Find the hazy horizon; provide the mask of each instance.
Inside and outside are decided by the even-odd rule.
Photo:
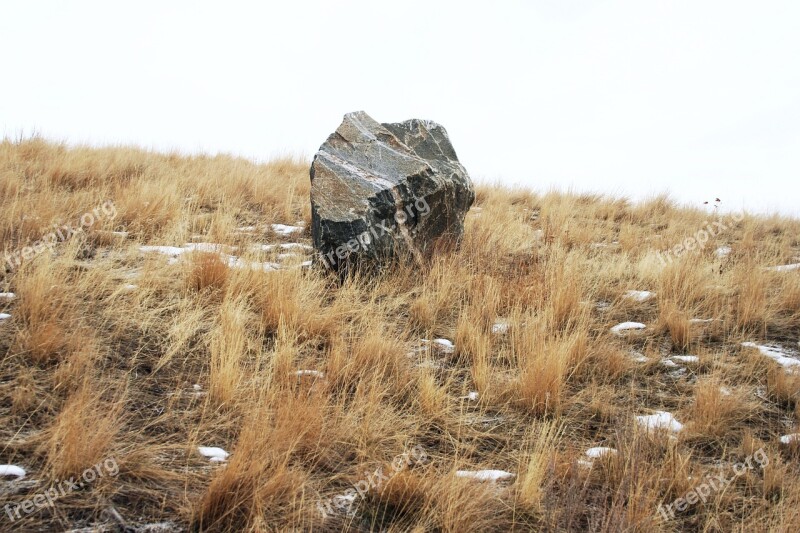
[[[445,125],[461,160],[475,180],[520,185],[542,192],[552,188],[640,199],[666,191],[681,204],[698,206],[719,196],[723,208],[800,215],[800,66],[795,59],[800,51],[800,5],[776,1],[753,8],[748,2],[674,2],[648,5],[630,1],[509,2],[492,6],[474,2],[440,2],[434,5],[414,0],[397,7],[358,1],[339,6],[315,0],[275,6],[236,1],[220,9],[206,2],[140,3],[133,8],[90,1],[9,5],[0,26],[0,43],[8,50],[6,83],[0,89],[2,135],[12,138],[36,132],[49,139],[76,144],[134,144],[148,149],[231,154],[261,161],[285,152],[310,157],[349,111],[364,110],[381,123],[423,117]]]

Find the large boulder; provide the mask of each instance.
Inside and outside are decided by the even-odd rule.
[[[362,111],[346,114],[341,125],[322,145],[315,156],[310,170],[313,242],[320,261],[327,267],[340,272],[350,270],[354,265],[379,266],[399,257],[421,261],[436,249],[457,244],[463,232],[464,217],[475,199],[474,189],[470,178],[458,159],[445,129],[436,122],[414,119],[392,124],[380,124]]]

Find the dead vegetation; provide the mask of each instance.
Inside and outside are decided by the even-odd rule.
[[[770,344],[796,356],[800,324],[800,271],[771,271],[767,267],[800,262],[800,221],[745,215],[699,249],[663,259],[662,253],[724,215],[676,206],[665,196],[635,206],[626,200],[480,186],[461,247],[442,251],[424,268],[400,265],[377,276],[338,278],[300,264],[310,253],[260,245],[309,241],[308,163],[286,159],[259,165],[229,157],[186,157],[127,148],[70,148],[32,139],[0,144],[0,236],[3,252],[13,253],[110,200],[115,213],[7,268],[0,281],[0,312],[11,316],[0,321],[0,403],[1,463],[24,467],[26,478],[0,477],[4,530],[138,527],[163,522],[162,530],[245,531],[800,531],[800,441],[782,445],[779,437],[798,431],[800,378],[742,342]],[[55,502],[9,518],[25,501],[110,459],[119,469],[60,496]],[[669,516],[658,509],[690,493],[711,474],[733,479],[726,488]],[[646,431],[635,419],[658,411],[670,412],[684,425],[680,432]],[[202,248],[174,255],[140,252],[140,245],[183,246],[188,243],[214,243],[226,252]],[[465,470],[503,470],[515,475],[504,481],[478,481],[456,474]],[[761,449],[770,462],[734,477],[734,468]],[[197,447],[218,446],[231,453],[226,462],[210,462]],[[307,228],[289,237],[269,225],[300,222]],[[644,323],[646,328],[613,334],[609,328],[626,320]],[[595,446],[617,450],[590,460],[584,453]],[[283,261],[286,268],[267,271],[252,266]],[[425,455],[392,467],[413,449]],[[649,298],[630,298],[630,290],[653,291]],[[450,339],[455,347],[421,340]]]

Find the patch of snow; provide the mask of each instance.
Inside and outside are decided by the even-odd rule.
[[[800,269],[800,263],[795,263],[797,264],[792,264],[776,266],[767,268],[768,271],[781,272],[785,272],[792,271]]]
[[[15,293],[11,292],[0,292],[0,300],[7,300],[9,301],[15,299],[16,297]]]
[[[298,376],[311,376],[320,378],[324,378],[324,373],[320,371],[314,370],[299,370],[294,373]]]
[[[408,355],[410,356],[427,351],[427,346],[429,345],[430,341],[426,339],[421,339],[418,345],[412,346],[412,351]]]
[[[689,320],[689,323],[694,324],[704,324],[714,322],[716,319],[711,318],[707,319],[703,319],[695,318]]]
[[[724,386],[720,386],[722,387],[719,387],[719,391],[722,396],[731,396],[732,392],[730,388]]]
[[[456,472],[456,477],[473,479],[479,481],[496,481],[514,478],[516,474],[501,470],[482,470],[476,471],[460,470]]]
[[[800,442],[800,433],[797,433],[793,434],[788,434],[780,437],[780,442],[783,444],[787,445],[791,444],[795,442]]]
[[[612,303],[605,301],[598,301],[595,306],[598,310],[605,310],[611,307]]]
[[[455,349],[454,345],[451,341],[446,339],[441,338],[439,339],[434,339],[433,343],[436,344],[443,353],[454,353]]]
[[[11,315],[6,313],[0,313],[0,321],[2,321],[7,320],[11,318]]]
[[[714,253],[718,257],[722,258],[728,256],[731,252],[732,251],[731,247],[727,246],[721,246],[716,249]]]
[[[230,454],[223,449],[218,447],[204,447],[202,446],[198,448],[199,453],[205,457],[209,458],[213,462],[220,462],[224,461],[228,458]]]
[[[646,325],[641,323],[635,322],[623,322],[611,328],[611,332],[612,332],[618,335],[621,335],[623,331],[632,330],[637,330],[646,328]]]
[[[283,236],[287,236],[293,233],[300,232],[304,229],[299,226],[295,226],[280,224],[271,224],[272,230],[276,233]]]
[[[195,391],[199,391],[203,389],[202,388],[200,384],[195,384],[194,383],[193,388]]]
[[[585,452],[586,456],[592,459],[600,458],[609,455],[614,455],[618,452],[616,449],[608,447],[592,447]]]
[[[477,401],[479,398],[479,393],[476,391],[470,391],[467,396],[466,396],[462,398],[467,399],[471,401]]]
[[[132,291],[138,288],[138,285],[134,284],[126,284],[122,286],[122,289],[126,291]]]
[[[0,476],[15,476],[19,479],[23,479],[26,475],[26,471],[22,468],[18,466],[6,464],[7,465],[0,465]]]
[[[235,231],[237,232],[244,233],[252,233],[258,230],[256,226],[243,226],[241,227],[237,227]]]
[[[637,416],[636,419],[639,424],[644,426],[647,430],[652,431],[662,429],[667,430],[671,432],[676,433],[682,430],[683,424],[677,421],[671,413],[663,411],[657,411],[652,415],[645,415]]]
[[[634,362],[644,363],[649,362],[649,358],[639,352],[633,351],[630,354]]]
[[[650,291],[629,290],[625,293],[624,298],[631,299],[640,302],[644,302],[648,300],[656,294]]]
[[[186,251],[183,247],[167,246],[140,246],[139,251],[143,253],[158,253],[170,256],[174,258],[182,254]]]
[[[510,325],[506,322],[502,321],[498,321],[491,327],[491,332],[495,334],[504,334],[508,332]]]
[[[794,367],[800,367],[800,360],[789,356],[796,355],[779,347],[758,345],[752,342],[744,342],[740,344],[746,347],[757,348],[761,354],[773,360],[788,370],[790,370]]]
[[[679,368],[679,365],[673,361],[669,359],[664,359],[661,361],[661,365],[666,367],[669,368]]]
[[[232,268],[244,268],[254,270],[271,271],[278,270],[282,267],[279,264],[270,262],[259,262],[246,260],[240,257],[232,256],[227,256],[227,265]]]
[[[183,248],[187,251],[191,252],[192,251],[204,252],[213,253],[218,253],[235,248],[230,246],[221,244],[204,242],[199,242],[197,243],[187,243]]]
[[[312,265],[312,261],[310,260],[306,260],[308,261],[302,261],[304,262],[300,263],[299,267],[306,268],[311,267]]]
[[[251,246],[251,250],[257,251],[270,252],[276,249],[287,250],[296,250],[313,251],[313,247],[310,245],[302,243],[283,243],[281,244],[258,244]]]
[[[671,359],[684,363],[699,363],[699,357],[692,355],[676,355],[671,357]]]

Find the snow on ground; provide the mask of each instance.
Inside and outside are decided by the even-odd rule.
[[[140,246],[139,251],[143,253],[158,253],[172,257],[177,257],[182,254],[186,251],[184,247],[166,246]]]
[[[434,339],[433,343],[437,345],[440,350],[444,353],[454,353],[455,349],[454,345],[451,341],[446,339],[441,338],[439,339]]]
[[[480,470],[476,471],[464,470],[460,470],[456,472],[456,477],[473,479],[479,481],[496,481],[510,479],[515,477],[515,474],[501,470]]]
[[[476,391],[470,391],[467,396],[463,397],[463,399],[467,399],[471,401],[477,401],[479,398],[479,393]]]
[[[296,226],[280,224],[271,224],[271,227],[274,232],[280,235],[286,236],[295,233],[303,231],[304,228],[301,226]]]
[[[744,342],[740,345],[747,347],[758,349],[761,354],[773,360],[783,367],[788,371],[795,369],[795,367],[800,367],[800,359],[794,358],[797,354],[781,348],[773,346],[758,345],[752,342]]]
[[[507,322],[503,321],[498,321],[493,325],[491,329],[492,333],[497,334],[504,334],[508,332],[510,326]]]
[[[678,369],[674,371],[669,373],[670,376],[675,379],[679,379],[681,377],[686,374],[687,371],[686,368],[680,367]]]
[[[9,292],[0,292],[0,300],[5,300],[10,301],[16,298],[16,297],[15,293]]]
[[[679,368],[679,365],[673,361],[669,359],[663,359],[661,362],[662,366],[664,366],[668,368]]]
[[[586,450],[585,454],[588,459],[580,459],[576,462],[579,466],[587,468],[592,468],[594,464],[594,460],[616,454],[618,450],[608,447],[593,447]]]
[[[314,370],[299,370],[295,372],[295,375],[300,376],[311,376],[320,378],[324,378],[324,373],[320,371]]]
[[[628,299],[634,300],[640,302],[644,302],[652,298],[656,294],[650,291],[630,290],[625,293],[624,297]]]
[[[795,264],[781,265],[780,266],[768,267],[767,270],[777,272],[783,272],[792,271],[800,269],[800,262]]]
[[[672,360],[684,363],[699,363],[699,357],[692,355],[676,355],[671,357]]]
[[[780,443],[787,445],[795,443],[800,443],[800,433],[796,433],[794,434],[788,434],[780,437]]]
[[[19,479],[23,479],[26,475],[26,471],[22,468],[18,466],[6,464],[7,465],[0,465],[0,476],[15,476]]]
[[[633,351],[629,353],[632,358],[634,362],[643,363],[649,362],[649,358],[639,352]]]
[[[236,247],[213,243],[200,243],[188,243],[182,247],[170,246],[140,246],[139,251],[143,253],[159,253],[170,257],[169,264],[176,264],[182,254],[189,252],[199,252],[218,253],[223,261],[225,261],[230,268],[244,268],[253,270],[272,271],[284,268],[280,263],[268,262],[250,261],[234,255],[228,255],[225,251],[232,251]],[[292,267],[310,267],[312,262],[309,260],[302,262]],[[295,245],[286,249],[308,246],[297,243],[287,243]],[[271,245],[259,245],[263,251],[265,246],[273,246]],[[294,257],[300,257],[295,254],[290,254]],[[286,259],[289,257],[285,256],[280,259]]]
[[[611,332],[612,332],[618,335],[621,335],[623,331],[632,330],[637,330],[646,328],[646,325],[641,323],[635,322],[623,322],[611,328]]]
[[[252,261],[246,260],[240,257],[232,256],[227,256],[227,265],[232,268],[246,268],[252,270],[272,271],[281,269],[281,265],[277,263]]]
[[[732,251],[731,247],[727,246],[722,246],[718,248],[714,252],[716,256],[722,258],[728,256],[731,252]]]
[[[667,430],[674,433],[681,431],[684,425],[677,421],[671,413],[663,411],[657,411],[652,415],[642,415],[636,417],[637,422],[649,431],[653,431],[661,429]]]
[[[255,251],[270,252],[277,249],[286,250],[295,250],[299,249],[305,251],[313,251],[313,247],[311,245],[300,243],[282,243],[280,244],[258,244],[251,246],[251,250]]]
[[[199,453],[213,462],[223,462],[228,458],[230,454],[223,449],[218,447],[207,447],[199,446],[198,449]]]
[[[617,453],[616,449],[608,447],[592,447],[585,452],[586,456],[592,459],[600,458],[609,455],[613,455]]]
[[[6,313],[0,313],[0,321],[3,321],[11,318],[11,315]]]
[[[705,324],[710,323],[716,320],[716,319],[711,318],[707,319],[703,319],[695,318],[689,320],[689,323],[694,324]]]
[[[201,242],[197,243],[189,243],[185,244],[183,248],[187,251],[194,251],[212,253],[221,253],[224,251],[228,251],[235,250],[237,247],[215,243]]]

